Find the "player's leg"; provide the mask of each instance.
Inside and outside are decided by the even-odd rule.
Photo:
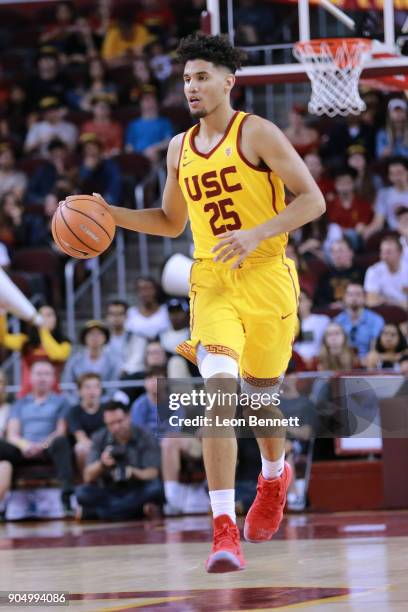
[[[234,428],[228,424],[220,426],[224,419],[230,419],[235,416],[236,404],[234,397],[237,393],[238,365],[236,361],[228,355],[216,354],[209,352],[200,345],[197,352],[199,369],[205,383],[205,389],[208,395],[215,400],[210,410],[205,413],[211,423],[203,429],[203,455],[214,522],[214,538],[211,553],[206,563],[207,572],[213,573],[233,571],[242,569],[245,565],[241,549],[239,532],[236,526],[235,505],[235,474],[237,455],[237,446]]]

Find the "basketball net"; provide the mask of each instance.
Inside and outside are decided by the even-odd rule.
[[[371,57],[372,40],[353,38],[346,38],[344,39],[318,39],[296,43],[293,52],[295,57],[302,63],[311,82],[312,90],[311,98],[308,106],[309,112],[318,115],[327,114],[330,118],[337,115],[360,114],[366,107],[359,94],[358,87],[359,79],[365,62]]]

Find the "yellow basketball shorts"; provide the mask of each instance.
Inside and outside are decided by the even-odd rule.
[[[196,347],[200,342],[208,352],[229,355],[238,362],[241,376],[252,384],[259,386],[267,386],[275,384],[277,378],[285,372],[292,353],[292,346],[297,326],[297,311],[299,291],[299,285],[294,262],[283,255],[273,257],[246,259],[237,270],[231,270],[229,262],[225,264],[208,260],[196,260],[193,265],[190,278],[190,317],[191,339],[178,345],[177,352],[196,364]]]

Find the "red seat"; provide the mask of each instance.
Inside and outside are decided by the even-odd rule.
[[[23,158],[18,162],[17,166],[19,170],[26,173],[29,177],[34,174],[35,171],[42,166],[48,161],[43,158],[38,158],[32,157],[34,158]]]
[[[392,323],[399,324],[404,323],[407,319],[407,315],[406,311],[402,308],[398,306],[394,305],[383,305],[372,308],[373,310],[383,317],[386,323]]]
[[[59,278],[60,262],[59,257],[48,248],[23,248],[14,252],[12,258],[12,269],[19,271],[40,273],[46,277],[50,291],[50,295],[53,305],[57,306],[61,303]]]
[[[138,153],[130,152],[132,153],[122,153],[113,158],[119,166],[122,175],[133,179],[138,182],[146,177],[150,170],[150,161],[144,156]]]
[[[26,297],[31,297],[32,293],[29,281],[27,278],[27,276],[22,273],[12,271],[9,275],[14,284],[21,290]]]

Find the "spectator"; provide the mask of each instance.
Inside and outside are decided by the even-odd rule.
[[[15,169],[15,157],[11,146],[7,143],[0,143],[0,198],[2,198],[5,194],[11,192],[19,199],[21,200],[27,185],[27,176],[22,172]]]
[[[42,115],[42,119],[33,123],[29,129],[24,144],[24,153],[29,154],[46,157],[48,151],[48,147],[51,141],[56,138],[64,142],[68,149],[73,149],[77,143],[78,135],[78,131],[74,124],[68,122],[63,119],[63,110],[61,101],[55,97],[47,97],[41,99],[39,103],[39,109]]]
[[[165,401],[165,397],[159,398],[160,391],[164,394],[164,388],[158,389],[158,379],[166,380],[167,374],[166,366],[153,366],[145,371],[144,378],[145,393],[139,396],[133,403],[131,407],[131,420],[133,425],[141,427],[156,435],[162,435],[171,428],[168,421],[170,414],[169,409]],[[171,430],[175,430],[172,426]]]
[[[40,44],[52,44],[59,52],[62,63],[84,63],[95,51],[94,44],[91,31],[85,19],[78,17],[74,5],[70,2],[63,1],[57,3],[55,7],[55,16],[53,22],[45,30],[40,37]]]
[[[4,195],[0,202],[0,239],[11,249],[22,247],[30,247],[39,246],[44,243],[44,232],[49,229],[44,225],[44,218],[40,215],[25,212],[22,202],[15,196],[13,192],[9,192]]]
[[[171,326],[166,305],[160,305],[159,300],[159,286],[151,277],[140,277],[136,282],[136,290],[138,305],[130,307],[127,314],[126,329],[131,332],[136,333],[146,338],[152,339],[157,337],[163,332],[168,330]]]
[[[48,150],[47,161],[35,171],[29,181],[25,199],[30,204],[43,204],[45,197],[55,189],[69,193],[73,191],[76,172],[75,166],[70,162],[68,149],[66,144],[58,138],[53,138],[48,145]]]
[[[258,477],[261,470],[261,462],[258,444],[250,428],[241,436],[237,436],[237,456],[236,479],[236,511],[238,515],[246,514],[253,502],[256,492]]]
[[[152,36],[158,36],[163,40],[167,40],[170,36],[175,34],[175,17],[172,10],[167,6],[168,2],[163,2],[160,0],[141,0],[141,5],[136,15],[137,22],[144,24]]]
[[[275,6],[268,3],[260,3],[253,0],[239,0],[238,6],[234,7],[234,20],[236,24],[235,37],[235,44],[244,46],[257,45],[276,43],[282,41],[281,28],[281,24],[277,14]]]
[[[85,122],[81,127],[81,133],[94,133],[102,144],[104,156],[109,157],[119,154],[122,149],[123,143],[123,131],[121,125],[116,121],[112,120],[111,111],[113,102],[112,97],[106,94],[98,94],[93,97],[91,101],[91,106],[93,114],[93,118]]]
[[[51,460],[55,467],[62,490],[61,496],[64,509],[67,516],[71,514],[70,498],[73,491],[73,468],[70,444],[66,435],[66,426],[65,417],[67,406],[62,396],[52,392],[55,385],[55,378],[54,367],[48,361],[38,361],[31,366],[30,376],[32,393],[24,398],[19,400],[12,406],[8,429],[7,442],[0,441],[0,464],[5,461],[14,467],[26,463],[42,462]],[[3,491],[8,491],[12,483],[10,478],[7,483],[3,483]]]
[[[100,376],[98,374],[90,372],[80,376],[77,382],[79,398],[79,404],[71,407],[68,412],[67,419],[69,433],[73,435],[75,439],[74,451],[77,465],[82,476],[91,447],[91,437],[95,432],[104,427],[103,412],[103,408],[101,404],[102,390],[102,384]]]
[[[365,295],[363,285],[356,283],[348,283],[344,297],[345,310],[335,317],[334,321],[341,325],[347,336],[350,346],[357,351],[361,362],[364,363],[364,359],[372,347],[374,342],[378,337],[384,325],[384,319],[378,314],[364,307],[365,301]]]
[[[385,222],[390,229],[395,230],[398,224],[396,216],[396,210],[402,206],[408,207],[408,159],[401,157],[393,158],[388,161],[388,176],[391,186],[380,189],[377,196],[375,204],[375,217],[369,228],[369,235],[384,228]]]
[[[306,123],[307,111],[306,107],[295,105],[289,113],[289,126],[284,131],[284,133],[297,151],[302,157],[311,152],[318,150],[320,137],[318,132],[316,129],[308,127]]]
[[[167,306],[170,322],[170,328],[160,334],[160,342],[169,357],[168,368],[167,366],[169,378],[188,378],[190,375],[190,366],[188,361],[176,353],[178,345],[186,341],[189,337],[189,306],[187,300],[180,298],[173,298],[167,301]]]
[[[381,158],[398,155],[408,157],[408,121],[407,104],[405,100],[398,98],[394,98],[389,101],[387,111],[386,128],[378,131],[376,139],[376,154],[377,158]]]
[[[407,354],[407,342],[398,326],[393,323],[386,323],[381,332],[374,347],[367,356],[367,368],[380,369],[389,368],[396,369],[398,364],[403,356]]]
[[[154,41],[147,46],[146,51],[149,57],[149,65],[155,78],[160,83],[165,82],[171,76],[172,70],[172,59],[170,53],[166,53],[165,48],[159,41]]]
[[[0,439],[4,439],[6,435],[6,428],[10,409],[10,405],[8,401],[6,389],[7,385],[7,378],[4,370],[0,369]],[[0,481],[1,483],[1,476]],[[1,493],[0,496],[1,499]]]
[[[349,282],[354,282],[361,283],[363,279],[363,271],[353,263],[354,256],[353,251],[346,239],[334,241],[331,247],[331,260],[329,269],[322,274],[319,281],[315,296],[315,301],[317,305],[329,305],[333,308],[343,308],[343,299],[346,287]]]
[[[399,370],[402,375],[406,378],[408,378],[408,354],[404,354],[400,359],[399,362]]]
[[[4,309],[0,310],[0,343],[8,349],[21,352],[22,357],[21,364],[22,369],[21,378],[21,386],[18,396],[23,397],[31,391],[30,382],[30,372],[33,364],[37,361],[49,360],[54,367],[53,380],[55,384],[54,391],[58,391],[58,384],[62,369],[71,352],[71,345],[61,332],[60,325],[54,307],[47,305],[43,305],[38,309],[44,321],[40,327],[28,326],[26,333],[13,334],[8,332],[6,315]]]
[[[357,174],[355,181],[355,189],[356,195],[364,201],[374,202],[377,191],[382,187],[382,182],[380,177],[373,174],[369,168],[366,149],[361,145],[353,145],[347,148],[347,165],[355,170]]]
[[[129,367],[127,370],[127,364],[126,362],[124,372],[121,377],[122,380],[141,381],[144,379],[145,371],[158,367],[167,368],[167,356],[165,351],[158,340],[152,340],[148,341],[144,338],[146,344],[143,361],[143,367],[142,371],[131,372]],[[143,388],[138,386],[137,387],[125,389],[128,396],[131,403],[143,393]]]
[[[122,100],[122,104],[138,104],[144,91],[154,91],[158,89],[159,84],[155,78],[149,65],[148,58],[144,56],[138,56],[133,59],[132,64],[132,70],[130,82],[126,85]]]
[[[75,105],[78,104],[82,110],[88,111],[92,111],[92,101],[95,96],[106,95],[110,97],[113,102],[117,102],[118,92],[117,85],[108,79],[107,77],[105,64],[101,58],[95,57],[89,62],[88,69],[88,82],[86,90],[80,97]]]
[[[402,246],[398,238],[394,236],[388,236],[381,241],[380,250],[380,261],[369,267],[366,272],[364,282],[364,288],[367,293],[367,306],[374,307],[383,304],[397,305],[405,309],[407,306],[408,292],[408,265],[402,256]]]
[[[170,140],[173,134],[173,128],[169,120],[166,118],[159,116],[159,108],[157,99],[155,93],[145,92],[140,99],[140,106],[141,114],[140,118],[131,121],[126,129],[125,142],[127,150],[142,153],[152,162],[156,162],[160,159],[160,155],[167,149]]]
[[[328,133],[322,135],[322,145],[320,152],[327,166],[335,167],[344,164],[347,150],[350,146],[359,145],[365,148],[369,160],[373,159],[375,148],[375,131],[374,127],[364,122],[363,117],[350,114],[347,119],[329,123],[330,127]]]
[[[111,66],[118,66],[126,64],[132,56],[140,54],[144,46],[150,42],[153,38],[143,24],[135,23],[132,18],[130,6],[123,6],[118,12],[116,22],[109,26],[105,39],[102,46],[101,54],[104,60]]]
[[[51,97],[64,101],[65,92],[69,89],[70,85],[69,79],[61,74],[57,55],[59,54],[53,46],[45,46],[40,49],[37,61],[37,73],[30,78],[25,88],[26,96],[31,110],[37,111],[40,100]]]
[[[330,222],[338,225],[341,229],[343,233],[350,241],[355,249],[361,248],[362,240],[373,217],[373,210],[370,202],[362,199],[356,195],[356,182],[358,175],[357,171],[353,168],[349,167],[345,167],[337,170],[335,174],[334,187],[335,185],[335,198],[329,203],[327,213]]]
[[[147,342],[145,338],[137,334],[133,334],[125,329],[125,325],[128,308],[128,304],[121,300],[111,300],[107,307],[106,321],[110,332],[110,338],[107,347],[114,356],[116,361],[121,364],[122,373],[133,374],[137,372],[142,372],[144,368],[144,359]]]
[[[400,236],[400,241],[402,248],[402,255],[403,259],[408,265],[408,206],[403,206],[398,208],[395,212],[398,222],[398,232]]]
[[[110,337],[108,328],[100,321],[96,320],[89,320],[83,327],[80,333],[80,341],[82,348],[78,349],[70,358],[66,364],[64,369],[62,378],[63,382],[75,383],[84,373],[95,373],[99,375],[102,381],[108,381],[117,380],[120,368],[120,364],[116,362],[114,356],[106,347]]]
[[[311,313],[313,302],[305,290],[301,290],[299,297],[299,308],[300,332],[293,347],[301,357],[308,368],[312,368],[313,363],[319,354],[323,337],[324,331],[331,319],[326,315],[316,314]]]
[[[9,89],[7,100],[5,104],[4,114],[10,133],[10,140],[18,146],[18,151],[21,150],[27,128],[27,121],[30,122],[30,116],[29,112],[31,103],[24,88],[20,83],[12,82]]]
[[[79,179],[80,189],[85,193],[100,193],[105,200],[110,204],[115,204],[120,200],[121,192],[121,179],[119,167],[113,159],[103,159],[103,146],[101,142],[95,134],[84,133],[81,137],[82,158],[79,173]]]
[[[323,341],[322,348],[319,355],[317,370],[324,370],[336,371],[349,370],[359,366],[358,362],[352,349],[349,345],[346,334],[341,326],[335,322],[331,322],[326,328],[323,337]]]
[[[333,180],[327,175],[324,167],[322,164],[322,159],[317,151],[311,151],[305,154],[304,161],[308,169],[311,174],[325,197],[326,197],[332,193],[334,189]]]
[[[162,501],[162,487],[159,479],[160,451],[157,441],[152,434],[138,427],[132,427],[127,407],[117,402],[109,402],[104,409],[104,418],[105,428],[93,435],[92,446],[84,474],[86,484],[77,488],[76,495],[80,508],[77,516],[83,519],[126,520],[140,518],[150,514],[153,505]]]

